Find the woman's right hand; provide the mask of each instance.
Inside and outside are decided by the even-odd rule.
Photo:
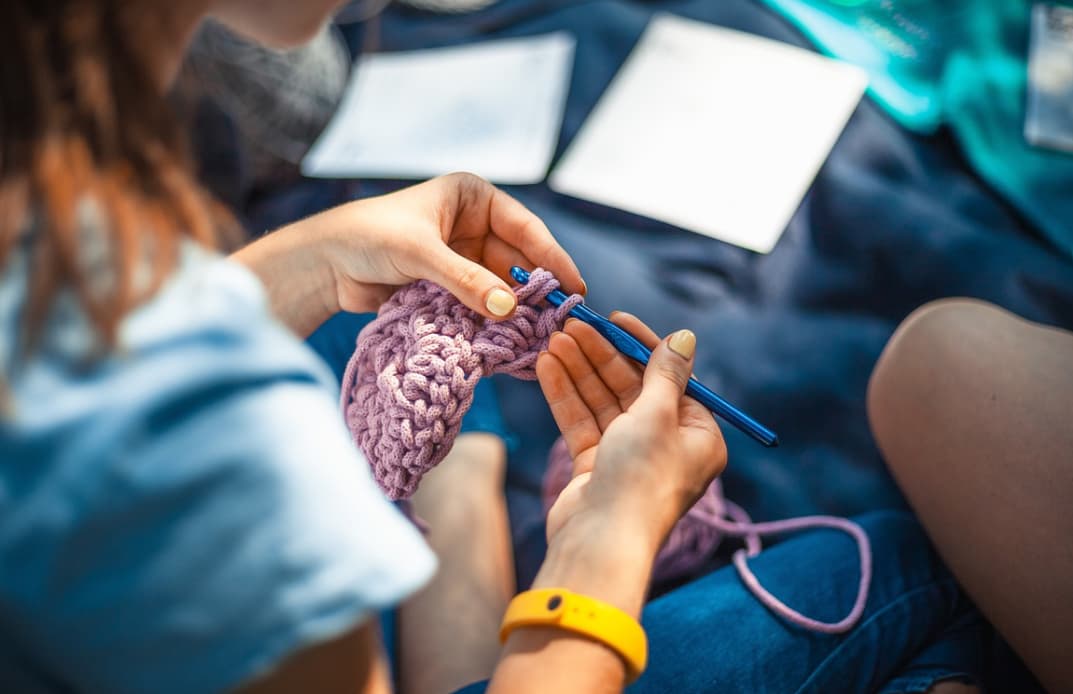
[[[654,351],[646,370],[623,355],[590,326],[578,320],[570,320],[562,333],[555,334],[537,364],[537,376],[573,459],[573,478],[549,512],[547,530],[550,545],[563,529],[583,517],[628,524],[631,536],[646,543],[653,556],[677,520],[691,507],[726,465],[727,453],[721,433],[709,410],[683,394],[694,363],[695,337],[690,331],[680,331],[661,341],[655,333],[634,316],[616,312],[611,319]]]

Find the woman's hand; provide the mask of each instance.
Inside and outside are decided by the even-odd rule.
[[[378,285],[401,285],[419,279],[429,279],[448,289],[470,308],[488,317],[501,318],[512,313],[516,300],[506,281],[511,266],[544,267],[558,277],[566,292],[583,292],[585,287],[576,266],[539,218],[514,199],[478,176],[461,173],[439,177],[388,195],[362,200],[326,213],[337,217],[335,233],[329,238],[330,261],[334,270],[340,308],[351,311],[366,310],[379,305]]]
[[[655,351],[644,372],[604,340],[593,328],[579,321],[569,321],[562,333],[555,334],[537,364],[539,381],[574,459],[574,478],[558,498],[548,516],[548,553],[533,583],[533,588],[563,588],[607,602],[635,617],[640,616],[654,557],[674,523],[685,513],[726,465],[726,447],[712,415],[698,403],[683,396],[693,363],[695,336],[683,330],[662,341],[636,318],[619,313],[611,319]],[[493,692],[621,692],[625,671],[622,660],[605,645],[565,630],[518,628],[510,636],[489,690]]]
[[[277,315],[300,334],[306,334],[337,311],[376,311],[398,286],[420,279],[429,279],[448,289],[470,308],[489,318],[503,318],[514,311],[516,300],[508,282],[510,266],[543,267],[556,275],[566,292],[585,293],[585,285],[573,261],[538,218],[518,202],[483,179],[471,174],[459,173],[439,177],[387,195],[347,203],[281,229],[234,254],[236,259],[247,264],[264,280]]]
[[[727,457],[724,441],[712,414],[696,401],[682,395],[692,370],[695,338],[689,331],[681,331],[662,341],[633,315],[613,313],[612,320],[655,351],[645,372],[586,324],[572,319],[561,333],[555,334],[537,364],[539,381],[573,458],[574,476],[549,513],[547,528],[550,544],[564,528],[582,515],[601,515],[605,521],[630,523],[630,534],[646,542],[653,556],[676,521],[696,502],[715,476],[723,472]]]

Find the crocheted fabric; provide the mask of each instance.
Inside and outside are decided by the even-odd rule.
[[[358,335],[356,348],[343,377],[341,405],[353,439],[365,454],[382,489],[390,499],[407,499],[414,493],[423,475],[445,458],[459,432],[463,415],[470,409],[478,379],[500,372],[524,379],[535,380],[535,362],[553,332],[561,328],[569,311],[583,299],[576,295],[554,308],[542,300],[560,285],[550,273],[538,268],[532,272],[528,283],[514,288],[519,303],[513,316],[503,321],[490,321],[465,306],[444,288],[425,280],[401,288],[380,310],[377,318]]]
[[[851,520],[830,516],[812,516],[766,523],[754,523],[743,509],[725,498],[718,478],[709,487],[700,499],[673,528],[655,561],[652,577],[656,580],[681,578],[696,571],[710,558],[724,537],[744,538],[745,548],[734,552],[733,561],[742,581],[761,603],[786,620],[804,628],[823,633],[841,633],[849,630],[858,622],[865,608],[871,580],[872,558],[869,539],[862,528]],[[856,601],[847,616],[838,622],[822,622],[803,615],[783,603],[763,587],[747,565],[747,558],[756,556],[761,550],[761,536],[814,528],[831,528],[846,532],[856,541],[860,559],[860,576]],[[545,515],[572,477],[572,460],[564,440],[559,438],[552,447],[542,489]]]
[[[577,294],[556,308],[542,301],[559,284],[549,272],[534,269],[527,284],[515,288],[519,306],[510,320],[490,321],[467,308],[442,287],[424,280],[398,290],[357,338],[357,348],[344,373],[341,406],[355,442],[365,454],[381,487],[391,499],[409,499],[424,474],[445,458],[460,430],[462,417],[470,408],[479,378],[502,372],[524,379],[535,379],[535,360],[553,332],[561,328],[568,312],[582,300]],[[734,553],[733,562],[744,584],[765,606],[792,623],[822,633],[842,633],[852,628],[863,614],[872,575],[871,549],[866,533],[855,523],[838,517],[816,516],[766,523],[753,523],[743,509],[725,499],[717,479],[673,529],[655,562],[655,578],[678,578],[694,571],[711,556],[724,537],[744,538],[745,548]],[[857,541],[861,564],[857,598],[847,617],[835,623],[821,622],[798,613],[765,590],[748,567],[747,559],[761,552],[760,536],[818,527],[841,529]],[[562,439],[553,447],[543,491],[546,512],[572,477],[572,461]]]

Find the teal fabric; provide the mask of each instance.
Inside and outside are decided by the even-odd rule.
[[[1050,242],[1069,255],[1073,250],[1073,155],[1030,146],[1023,135],[1027,90],[1029,27],[1032,3],[1027,0],[763,0],[806,34],[820,50],[863,67],[870,75],[870,95],[902,125],[919,133],[930,133],[945,125],[953,131],[970,163],[984,179],[1022,212]]]

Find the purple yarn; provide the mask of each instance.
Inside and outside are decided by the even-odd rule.
[[[524,379],[535,379],[535,360],[553,332],[561,328],[569,310],[583,300],[575,294],[557,308],[542,302],[559,284],[549,272],[534,269],[527,284],[514,288],[519,301],[514,316],[504,321],[489,321],[466,307],[441,286],[423,280],[402,288],[382,307],[377,318],[362,331],[343,378],[341,405],[354,440],[365,454],[382,489],[391,499],[409,499],[424,474],[445,458],[460,430],[462,417],[472,405],[474,388],[481,377],[503,372]],[[814,516],[767,523],[753,523],[744,510],[724,498],[718,479],[672,530],[656,559],[653,576],[658,579],[680,578],[701,567],[725,537],[743,538],[746,547],[734,553],[733,562],[744,584],[767,608],[798,626],[824,633],[843,633],[858,623],[866,605],[872,570],[870,541],[860,526],[847,519],[828,516]],[[746,562],[761,551],[760,536],[820,527],[834,528],[848,533],[857,542],[861,563],[857,598],[847,617],[835,623],[820,622],[794,611],[762,587]],[[561,438],[553,447],[543,488],[545,512],[572,478],[572,461]]]
[[[424,279],[400,289],[381,308],[377,318],[363,329],[343,378],[341,404],[352,437],[367,458],[382,489],[392,500],[412,497],[423,475],[445,458],[459,432],[462,418],[472,405],[474,390],[480,378],[501,372],[529,380],[535,379],[535,362],[553,332],[561,328],[570,309],[582,301],[576,294],[556,308],[542,300],[560,284],[549,272],[538,268],[531,273],[529,282],[514,289],[519,301],[514,315],[504,321],[490,321],[465,306],[447,290]]]
[[[657,580],[681,578],[699,569],[712,555],[724,537],[743,538],[746,546],[733,554],[733,562],[742,581],[758,600],[775,613],[793,624],[822,633],[843,633],[852,628],[863,614],[871,582],[872,556],[868,536],[859,525],[847,519],[830,516],[812,516],[765,523],[754,523],[742,508],[724,498],[720,482],[716,478],[697,502],[675,525],[657,556],[653,568],[653,578]],[[748,566],[747,559],[756,556],[762,549],[760,536],[816,528],[828,528],[840,530],[850,535],[857,543],[860,560],[860,574],[857,595],[853,606],[845,618],[833,623],[819,621],[806,616],[787,606],[763,587]],[[572,460],[564,440],[560,437],[552,446],[542,488],[545,515],[572,477]]]

